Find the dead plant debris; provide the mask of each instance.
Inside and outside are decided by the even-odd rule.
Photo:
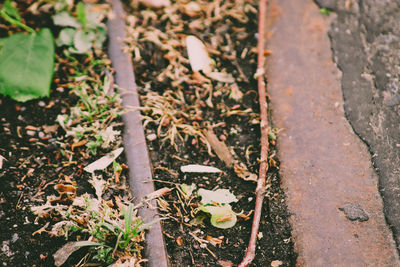
[[[230,265],[239,263],[244,252],[250,231],[249,222],[254,208],[247,204],[254,202],[254,183],[259,165],[260,117],[258,103],[256,77],[263,74],[258,70],[256,61],[257,49],[257,1],[250,0],[232,1],[178,0],[159,8],[144,8],[135,4],[125,6],[130,16],[126,17],[128,35],[125,50],[131,53],[141,100],[143,121],[154,167],[156,184],[161,187],[174,183],[176,190],[158,201],[160,212],[170,219],[163,221],[168,250],[172,264],[193,266],[210,264]],[[199,194],[206,192],[225,192],[224,189],[231,193],[237,201],[203,203]],[[274,163],[269,172],[266,187],[266,196],[275,195],[277,190],[276,172],[278,165],[271,154],[269,161]],[[273,260],[263,258],[262,253],[257,260],[264,265]],[[270,136],[272,151],[276,139]],[[271,234],[264,228],[264,239]],[[264,217],[263,228],[266,222]]]

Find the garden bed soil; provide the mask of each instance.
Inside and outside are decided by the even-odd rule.
[[[43,226],[42,222],[37,223],[29,208],[42,202],[47,195],[54,194],[53,185],[65,176],[72,176],[80,185],[77,194],[87,193],[95,194],[88,183],[89,175],[81,170],[85,165],[65,164],[65,158],[61,155],[57,141],[63,141],[65,133],[61,127],[45,134],[46,126],[57,125],[56,119],[59,114],[67,113],[77,100],[67,89],[58,89],[68,76],[69,67],[59,67],[55,75],[50,98],[19,103],[6,97],[0,97],[0,155],[5,158],[0,173],[0,222],[2,229],[0,236],[1,247],[0,262],[3,266],[54,266],[52,254],[67,241],[62,238],[50,238],[46,233],[31,235]],[[187,124],[204,126],[219,124],[212,130],[227,146],[232,148],[240,161],[245,163],[249,171],[258,173],[259,137],[259,124],[250,122],[257,118],[258,106],[255,81],[252,77],[256,70],[255,53],[249,53],[242,58],[238,55],[234,58],[221,56],[215,56],[217,66],[232,74],[244,96],[240,101],[232,100],[228,86],[209,81],[215,88],[212,100],[213,106],[206,104],[210,96],[202,87],[183,80],[178,88],[183,94],[188,108],[201,111],[201,118],[188,117]],[[210,155],[204,141],[195,136],[175,138],[176,146],[159,136],[148,143],[157,188],[167,187],[176,188],[176,184],[194,184],[199,188],[213,189],[227,188],[240,200],[232,206],[236,212],[248,214],[254,209],[255,193],[255,182],[242,180],[217,157]],[[203,226],[194,226],[187,223],[192,217],[179,200],[178,191],[174,189],[165,199],[171,209],[160,213],[168,217],[162,223],[170,262],[172,266],[227,266],[239,264],[244,254],[250,235],[252,217],[239,219],[235,226],[229,229],[214,228],[206,219]],[[284,193],[280,185],[278,160],[274,157],[275,166],[270,168],[268,175],[268,189],[264,204],[255,259],[252,266],[268,266],[273,261],[282,261],[282,266],[294,266],[296,258],[293,248]],[[185,28],[176,35],[197,34],[206,41],[211,41],[213,32],[223,33],[222,43],[231,54],[241,55],[244,49],[251,50],[256,44],[257,19],[255,1],[246,1],[248,21],[244,23],[229,15],[223,16],[203,31]],[[162,51],[150,41],[143,41],[136,44],[141,53],[141,60],[134,56],[135,71],[143,105],[149,92],[162,96],[166,90],[176,90],[170,78],[156,79],[168,63]],[[180,167],[187,164],[202,164],[217,167],[224,171],[220,174],[185,174],[180,171]],[[162,17],[164,10],[151,10],[140,7],[126,9],[137,17],[139,26],[146,27],[144,15],[151,14]],[[150,121],[145,131],[147,136],[157,134],[158,123]],[[208,242],[205,247],[200,240],[207,240],[207,235],[223,241],[215,246]],[[168,23],[154,19],[151,26],[164,31]],[[189,23],[195,19],[178,11],[178,19]],[[105,194],[126,194],[121,186],[119,190],[115,188]],[[251,109],[238,115],[227,116],[227,112],[239,113]],[[122,183],[126,181],[125,170],[121,176]],[[91,163],[95,158],[87,158],[84,163]],[[79,155],[81,148],[77,148],[74,155]],[[66,267],[77,263],[67,262]],[[152,116],[147,110],[144,115]],[[181,45],[180,51],[186,56]],[[79,259],[77,255],[70,260]],[[186,61],[186,69],[190,69]]]

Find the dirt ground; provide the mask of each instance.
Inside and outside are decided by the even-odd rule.
[[[63,238],[52,238],[46,233],[31,235],[45,224],[43,220],[36,221],[29,207],[43,203],[47,195],[56,194],[53,185],[67,176],[72,177],[79,185],[77,195],[85,193],[96,194],[88,182],[90,176],[81,169],[96,158],[89,157],[76,164],[65,164],[66,158],[60,155],[60,143],[65,141],[65,131],[55,122],[58,115],[67,113],[78,100],[67,88],[61,89],[59,85],[67,82],[66,77],[70,75],[68,66],[61,66],[56,74],[50,98],[19,103],[6,97],[0,97],[0,153],[5,159],[0,170],[1,183],[0,190],[0,221],[3,230],[0,234],[1,247],[0,260],[3,266],[54,266],[53,253],[67,241]],[[171,207],[160,213],[168,217],[163,223],[169,258],[173,266],[228,266],[238,264],[242,259],[249,239],[251,226],[251,212],[254,208],[254,199],[255,182],[241,179],[216,156],[210,154],[203,136],[189,135],[183,131],[179,133],[185,138],[174,138],[175,146],[168,140],[163,140],[163,135],[170,124],[165,122],[160,136],[148,142],[157,188],[168,186],[174,189],[164,200]],[[234,14],[236,6],[222,0],[221,7],[216,6],[212,8],[225,8],[220,18],[207,26],[204,32],[185,27],[168,35],[167,38],[177,37],[181,41],[184,35],[197,35],[215,48],[213,56],[216,66],[238,81],[235,85],[211,80],[206,81],[206,90],[199,84],[191,83],[191,73],[186,72],[183,80],[174,81],[171,77],[157,78],[169,65],[163,55],[164,51],[155,45],[151,38],[135,44],[140,50],[142,60],[133,54],[138,85],[141,89],[141,100],[144,105],[150,92],[162,97],[167,89],[183,95],[189,116],[179,112],[180,106],[176,105],[178,120],[199,129],[205,129],[211,125],[216,136],[234,151],[239,161],[244,163],[249,172],[258,173],[259,129],[257,120],[258,104],[256,98],[256,84],[252,77],[256,69],[255,53],[250,51],[256,45],[256,1],[245,1],[242,11],[247,17],[242,21]],[[273,164],[268,174],[268,192],[265,199],[258,239],[257,254],[253,266],[262,266],[281,261],[281,266],[293,266],[296,260],[285,203],[285,197],[280,185],[279,172],[279,160],[275,157],[270,159]],[[203,223],[196,225],[188,223],[187,218],[194,218],[187,206],[181,206],[176,184],[195,184],[197,188],[214,189],[228,189],[239,199],[233,206],[234,211],[248,216],[241,216],[235,226],[229,229],[219,229],[212,226],[206,218]],[[146,20],[146,16],[152,13],[161,18],[162,12],[139,8],[127,9],[139,18],[137,27],[151,27],[164,31],[169,24],[164,21]],[[189,163],[213,166],[222,170],[222,174],[185,174],[180,171],[180,167]],[[147,111],[143,112],[149,119],[146,129],[146,136],[157,134],[158,124],[151,120],[158,120]],[[178,19],[188,23],[198,20],[198,16],[192,17],[180,9]],[[66,266],[72,266],[86,251],[75,253]],[[115,187],[104,194],[105,198],[115,194],[127,195]],[[231,92],[234,85],[235,94],[241,94],[242,98],[234,99]],[[186,58],[186,53],[181,45],[176,49]],[[215,10],[209,14],[205,11],[200,18],[207,19]],[[79,156],[82,148],[77,147],[74,154]],[[124,170],[120,178],[123,183],[126,179]],[[189,65],[186,61],[183,66],[189,71]],[[46,126],[56,126],[48,132]],[[220,44],[225,50],[218,52]],[[132,44],[132,39],[126,42]],[[219,33],[214,37],[213,32]]]

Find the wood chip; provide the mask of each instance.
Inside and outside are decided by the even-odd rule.
[[[221,160],[225,163],[227,167],[232,167],[235,162],[235,161],[231,153],[225,143],[219,140],[218,138],[211,129],[209,129],[203,132],[207,140],[218,157]]]

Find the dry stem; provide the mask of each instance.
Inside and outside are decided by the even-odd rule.
[[[251,235],[248,247],[245,255],[239,267],[244,267],[249,265],[253,260],[255,256],[256,243],[260,220],[265,188],[266,178],[266,174],[268,167],[267,161],[269,148],[268,135],[268,121],[266,96],[266,92],[264,74],[264,45],[266,10],[267,0],[260,0],[259,5],[258,43],[257,48],[258,53],[257,64],[257,73],[263,73],[258,76],[258,88],[260,109],[261,125],[261,160],[256,190],[256,200]]]

